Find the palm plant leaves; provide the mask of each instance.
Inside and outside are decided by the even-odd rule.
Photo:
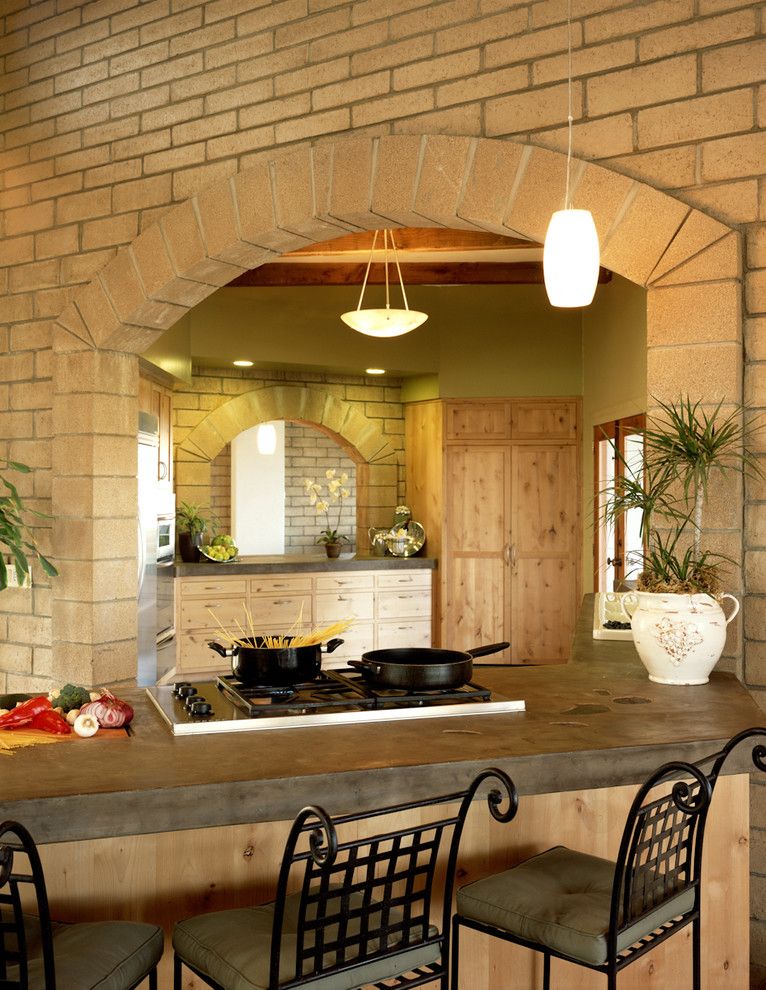
[[[615,446],[614,453],[623,470],[614,487],[602,492],[605,521],[612,522],[633,508],[641,511],[640,533],[645,547],[640,585],[648,590],[708,591],[715,594],[719,590],[718,571],[721,563],[731,559],[701,549],[703,507],[712,473],[726,474],[732,470],[756,477],[764,477],[763,469],[747,443],[766,425],[758,418],[746,419],[740,406],[723,416],[721,402],[710,413],[687,396],[676,403],[654,401],[660,410],[643,431],[643,453],[640,465],[633,467]],[[679,542],[690,525],[693,533],[691,545],[682,552]],[[665,536],[655,527],[657,519],[667,532]]]

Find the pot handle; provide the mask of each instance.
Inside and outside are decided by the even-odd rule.
[[[628,592],[622,596],[622,607],[632,621],[632,619],[634,614],[638,606],[639,602],[637,594],[634,592]]]
[[[740,604],[738,600],[732,595],[725,592],[721,597],[721,601],[726,598],[731,599],[734,603],[734,608],[730,616],[726,618],[726,623],[727,625],[735,618],[738,613],[740,609]]]
[[[344,643],[344,640],[339,638],[335,638],[328,641],[325,645],[325,653],[329,654],[333,652]]]
[[[222,657],[227,658],[234,656],[235,651],[232,649],[227,649],[220,644],[214,641],[209,641],[207,646]]]
[[[499,653],[508,648],[512,645],[508,642],[502,642],[467,650],[466,652],[473,658]]]
[[[349,660],[348,665],[349,667],[360,670],[362,674],[376,676],[380,673],[380,666],[372,661],[362,660]]]

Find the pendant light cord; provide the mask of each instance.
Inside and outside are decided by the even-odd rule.
[[[400,284],[405,310],[409,310],[405,289],[399,263],[398,254],[394,240],[393,231],[390,231],[391,243],[393,251],[395,263]]]
[[[371,247],[370,254],[368,261],[357,307],[357,311],[361,310],[364,294],[368,280],[377,238],[379,231],[375,230]]]
[[[571,0],[567,0],[567,22],[568,44],[568,144],[566,173],[565,209],[571,209],[570,192],[570,178],[572,147],[573,115],[572,94],[572,49],[571,26]]]

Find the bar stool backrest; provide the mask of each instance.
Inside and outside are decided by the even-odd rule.
[[[694,890],[695,906],[698,906],[701,854],[706,811],[712,797],[712,785],[705,773],[692,763],[672,762],[659,767],[641,787],[631,807],[624,830],[617,862],[611,905],[610,948],[615,950],[619,934],[687,890]]]
[[[354,969],[364,963],[404,954],[418,947],[440,944],[443,961],[448,958],[452,889],[459,840],[470,805],[481,784],[489,780],[493,785],[487,796],[491,813],[497,821],[511,821],[518,804],[514,784],[502,770],[484,770],[466,790],[423,801],[417,801],[358,814],[331,818],[321,807],[305,807],[294,821],[283,856],[276,899],[270,962],[270,990],[298,986],[322,975]],[[291,958],[292,977],[279,982],[285,959]],[[437,926],[433,923],[434,901],[443,902]],[[441,848],[447,849],[447,865],[437,863]],[[299,900],[287,901],[289,890],[298,889]]]
[[[39,937],[44,970],[45,990],[56,990],[51,925],[43,869],[35,843],[30,834],[22,825],[14,821],[5,821],[0,826],[0,986],[13,990],[28,990],[28,957],[27,948],[31,937],[23,910],[22,891],[30,886],[34,894],[36,912],[39,922]],[[9,972],[15,973],[12,980]]]

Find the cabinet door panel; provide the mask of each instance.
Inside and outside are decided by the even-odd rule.
[[[446,466],[447,537],[446,551],[450,556],[454,553],[502,554],[509,541],[508,512],[510,474],[509,469],[509,449],[503,446],[469,447],[448,448]]]
[[[531,558],[518,561],[514,570],[512,596],[513,660],[519,663],[541,663],[565,661],[569,657],[576,606],[576,563],[574,559],[554,558]]]
[[[502,558],[478,558],[456,557],[451,560],[446,582],[446,593],[443,613],[444,619],[442,642],[444,648],[462,650],[501,641],[507,639],[508,621],[507,566]],[[509,652],[505,651],[487,658],[487,662],[509,662]]]
[[[541,446],[519,446],[514,448],[512,540],[516,556],[535,555],[575,555],[577,548],[579,513],[577,485],[577,448],[573,445]]]
[[[370,620],[374,619],[374,600],[373,591],[345,592],[336,594],[326,593],[316,594],[315,601],[316,623],[323,627],[349,618]]]
[[[510,435],[510,417],[508,403],[481,403],[458,403],[449,405],[447,412],[447,439],[507,439]]]
[[[577,434],[577,404],[573,401],[547,401],[528,402],[516,401],[512,405],[511,418],[513,439],[574,440]]]

